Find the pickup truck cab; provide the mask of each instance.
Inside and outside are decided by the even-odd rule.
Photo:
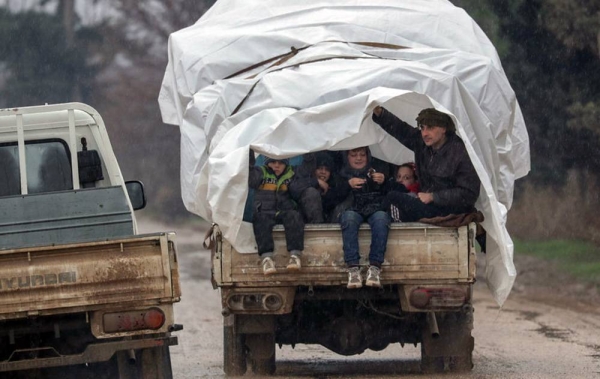
[[[174,232],[138,235],[134,211],[146,205],[141,182],[124,182],[103,121],[97,111],[85,104],[71,103],[0,110],[0,376],[31,377],[38,375],[103,378],[172,378],[169,347],[178,343],[172,332],[182,328],[174,321],[173,306],[181,297]]]

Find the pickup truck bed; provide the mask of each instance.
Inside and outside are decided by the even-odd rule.
[[[382,274],[383,284],[408,283],[425,279],[443,282],[462,283],[473,283],[476,257],[475,250],[469,243],[469,233],[475,232],[467,226],[456,228],[439,227],[420,223],[395,223],[391,226]],[[239,254],[226,240],[222,240],[221,253],[216,257],[221,261],[215,265],[215,276],[221,278],[218,285],[239,287],[250,286],[272,285],[275,280],[280,286],[291,285],[335,285],[346,284],[347,274],[343,256],[341,233],[339,225],[333,224],[305,225],[305,248],[302,258],[302,271],[289,275],[285,269],[289,256],[286,250],[284,230],[281,224],[275,227],[273,233],[275,244],[275,262],[279,272],[271,276],[263,275],[258,254]],[[361,226],[359,234],[359,243],[361,250],[361,264],[368,264],[366,260],[370,242],[370,230],[367,224]]]
[[[125,308],[129,305],[142,306],[178,301],[181,294],[179,286],[177,261],[173,245],[173,235],[168,233],[158,233],[104,241],[4,250],[0,250],[0,320],[65,313],[86,312],[101,309],[106,309],[108,305]]]

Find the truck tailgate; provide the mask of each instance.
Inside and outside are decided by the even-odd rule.
[[[125,305],[130,302],[136,305],[147,305],[179,301],[180,293],[178,267],[172,233],[158,233],[104,241],[0,251],[0,319],[5,319],[37,315],[48,315],[67,311],[78,312],[106,308],[106,304]]]
[[[430,280],[444,282],[472,282],[475,274],[475,248],[470,244],[469,233],[474,233],[474,225],[455,228],[437,227],[420,223],[393,223],[390,230],[382,277],[383,283],[410,283],[416,281]],[[286,248],[283,226],[276,226],[273,232],[275,243],[275,260],[278,271],[274,276],[263,276],[258,254],[239,254],[226,240],[222,241],[220,264],[215,263],[215,278],[221,278],[220,285],[230,285],[241,286],[279,283],[283,286],[290,285],[324,285],[341,284],[347,281],[346,268],[343,257],[341,230],[339,224],[305,225],[305,247],[302,259],[302,268],[301,272],[287,273],[285,267],[289,258]],[[362,262],[366,265],[370,242],[370,228],[365,223],[359,233],[359,240]]]

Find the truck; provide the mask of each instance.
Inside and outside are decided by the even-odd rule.
[[[475,223],[454,227],[444,227],[421,223],[391,223],[385,260],[382,266],[382,288],[346,289],[347,271],[343,257],[341,230],[339,224],[306,224],[305,229],[305,248],[302,258],[302,269],[298,272],[285,272],[288,257],[283,226],[277,225],[274,229],[276,275],[265,276],[262,272],[258,255],[238,252],[223,236],[218,225],[214,223],[206,236],[205,245],[211,248],[213,287],[220,290],[224,323],[223,330],[223,364],[226,375],[244,375],[249,363],[255,374],[274,374],[276,367],[276,345],[319,344],[340,355],[362,354],[367,349],[379,351],[394,343],[421,345],[421,367],[424,372],[467,371],[473,369],[472,354],[474,346],[472,293],[476,275]],[[370,228],[364,223],[359,231],[360,251],[369,251]]]
[[[256,373],[269,374],[276,370],[276,345],[319,344],[343,356],[383,349],[390,344],[420,344],[422,369],[429,372],[471,370],[473,363],[473,285],[476,279],[475,237],[481,229],[486,230],[484,279],[499,307],[508,297],[517,274],[513,261],[513,243],[506,228],[507,212],[511,208],[516,179],[526,176],[530,169],[529,139],[523,115],[495,47],[468,13],[448,1],[325,1],[300,3],[292,0],[218,0],[195,24],[169,35],[167,66],[159,98],[163,122],[179,126],[181,137],[181,195],[188,211],[214,223],[204,244],[211,246],[213,285],[220,290],[224,325],[224,371],[231,376],[245,373],[250,366]],[[250,150],[269,158],[290,159],[322,151],[338,152],[368,146],[374,157],[396,166],[416,160],[413,152],[372,120],[373,110],[380,106],[416,128],[416,117],[423,109],[434,108],[450,116],[481,182],[480,193],[475,206],[484,219],[447,226],[419,223],[392,223],[382,270],[383,289],[348,289],[340,225],[306,225],[302,269],[297,273],[286,273],[287,256],[283,229],[275,228],[277,274],[267,277],[261,271],[250,218],[244,216],[249,193],[247,185]],[[360,230],[361,253],[366,254],[371,236],[367,226]]]
[[[0,110],[0,378],[32,377],[169,379],[173,377],[169,349],[178,342],[174,333],[183,327],[175,322],[173,306],[181,298],[175,234],[171,232],[138,234],[134,211],[147,205],[143,185],[138,181],[124,181],[104,123],[99,113],[88,104],[69,103],[5,109]]]

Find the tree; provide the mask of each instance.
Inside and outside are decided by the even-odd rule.
[[[532,155],[532,168],[531,179],[542,184],[562,184],[567,177],[566,171],[571,168],[590,169],[600,172],[600,142],[595,132],[598,127],[597,108],[600,103],[600,94],[597,90],[597,85],[600,81],[600,63],[592,36],[597,34],[600,21],[598,17],[598,5],[591,0],[551,0],[547,1],[535,0],[480,1],[465,0],[454,2],[464,7],[466,11],[474,17],[498,48],[504,68],[521,104],[530,136]],[[569,35],[572,31],[580,33],[574,36]]]
[[[102,68],[105,60],[112,57],[100,57],[94,46],[102,44],[102,35],[97,28],[80,26],[74,31],[73,40],[70,44],[61,17],[44,12],[28,11],[15,14],[0,8],[0,61],[7,71],[4,86],[5,90],[0,94],[0,102],[6,106],[21,106],[81,100],[89,102],[101,93],[95,83],[95,77]]]

